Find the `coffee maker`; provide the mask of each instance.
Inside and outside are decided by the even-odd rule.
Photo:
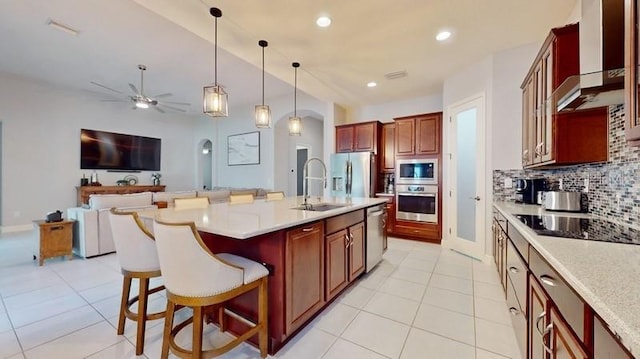
[[[537,204],[538,192],[545,191],[547,183],[545,178],[532,178],[530,179],[516,179],[515,194],[516,192],[516,202],[528,204]]]

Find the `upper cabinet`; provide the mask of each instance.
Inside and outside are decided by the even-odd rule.
[[[395,119],[395,156],[401,156],[426,155],[436,155],[440,153],[441,130],[442,112],[405,117]]]
[[[552,29],[535,59],[521,86],[523,98],[522,131],[522,162],[524,168],[562,165],[606,161],[608,157],[608,109],[604,107],[575,112],[556,112],[556,98],[551,94],[570,76],[579,74],[579,24],[572,24],[559,28]]]
[[[381,146],[382,154],[382,171],[388,173],[393,173],[395,170],[395,123],[387,123],[382,126],[382,142]]]
[[[378,121],[337,126],[336,127],[336,153],[351,152],[378,152],[378,143],[380,142],[381,130],[382,124]]]
[[[638,31],[638,20],[640,17],[637,0],[625,0],[625,100],[626,118],[625,137],[629,145],[634,146],[640,146],[640,106],[639,102],[640,80],[640,75],[638,69],[640,62],[640,56],[639,52],[640,44],[640,37]]]

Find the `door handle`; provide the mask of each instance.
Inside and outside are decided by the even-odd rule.
[[[471,197],[468,199],[474,199],[472,200],[480,201],[481,198],[478,196],[474,196],[476,197]]]

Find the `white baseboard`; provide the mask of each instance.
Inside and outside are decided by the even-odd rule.
[[[12,233],[16,232],[29,231],[33,229],[33,225],[16,225],[14,226],[1,226],[0,229],[0,233]]]

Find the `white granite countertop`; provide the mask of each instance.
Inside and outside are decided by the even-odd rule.
[[[302,196],[286,198],[282,200],[256,200],[252,203],[246,204],[215,203],[204,209],[187,209],[177,210],[173,208],[139,211],[139,216],[144,220],[148,221],[156,218],[161,221],[170,222],[195,222],[196,226],[199,231],[240,239],[248,239],[255,236],[311,222],[387,202],[388,198],[344,198],[324,197],[319,199],[315,196],[308,201],[312,204],[325,203],[342,205],[342,207],[325,211],[309,211],[294,209],[302,204]]]
[[[536,205],[526,205],[509,202],[495,202],[494,205],[508,220],[561,275],[568,283],[593,309],[609,326],[613,333],[618,334],[622,343],[636,357],[640,351],[640,245],[613,243],[543,236],[538,235],[514,216],[516,214],[552,214],[573,217],[591,217],[587,214],[553,212],[547,211]]]

